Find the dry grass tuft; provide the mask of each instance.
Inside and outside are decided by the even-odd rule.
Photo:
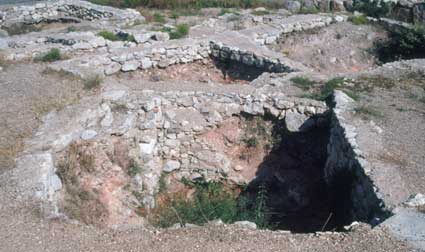
[[[32,107],[32,111],[34,115],[37,119],[40,119],[49,112],[54,110],[58,111],[61,110],[67,106],[70,105],[77,103],[79,99],[78,97],[58,97],[54,98],[48,98],[40,99],[34,102]]]

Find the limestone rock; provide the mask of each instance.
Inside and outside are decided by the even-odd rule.
[[[171,172],[180,168],[180,163],[179,161],[171,160],[169,161],[167,161],[163,168],[163,171],[166,172],[170,173]]]
[[[298,132],[303,124],[307,121],[308,117],[303,114],[296,112],[288,111],[286,112],[285,121],[286,125],[288,130],[292,132]]]
[[[244,228],[253,229],[257,229],[257,225],[255,223],[248,221],[238,221],[233,223],[235,224],[233,225],[239,226]]]
[[[425,206],[425,195],[418,193],[419,194],[412,195],[406,203],[405,201],[405,205],[411,207],[420,207]]]
[[[135,41],[140,44],[148,42],[151,39],[153,35],[154,34],[147,32],[143,33],[134,34]]]
[[[93,130],[87,130],[83,131],[81,135],[81,139],[85,140],[89,140],[92,139],[97,136],[97,132]]]
[[[104,69],[105,75],[111,75],[116,73],[120,71],[122,66],[120,66],[122,65],[116,62],[112,62],[112,63],[106,66],[105,67],[105,71]]]
[[[125,72],[134,71],[138,69],[140,65],[140,63],[139,62],[135,60],[130,60],[132,61],[128,61],[123,64],[121,68],[121,71]]]

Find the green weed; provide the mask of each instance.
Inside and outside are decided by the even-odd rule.
[[[105,30],[101,31],[97,34],[107,40],[114,41],[119,41],[120,39],[115,33],[108,31]]]
[[[179,39],[187,36],[187,35],[189,31],[189,26],[186,24],[178,24],[175,29],[167,28],[163,28],[162,31],[168,33],[170,37],[170,39]]]
[[[266,204],[267,197],[265,187],[260,187],[254,202],[250,202],[247,198],[242,196],[238,197],[235,193],[226,188],[222,182],[208,181],[203,180],[195,182],[185,180],[184,184],[194,189],[195,191],[192,197],[188,199],[183,194],[174,195],[169,197],[155,209],[150,217],[151,223],[158,227],[166,228],[178,223],[183,226],[188,223],[200,225],[207,223],[209,221],[219,219],[226,223],[230,223],[241,220],[246,220],[254,222],[261,228],[269,227],[266,216],[267,207]]]
[[[348,21],[352,22],[355,25],[364,25],[368,23],[368,20],[366,16],[364,15],[358,15],[356,16],[350,16],[348,19]]]
[[[425,25],[420,25],[418,24],[410,28],[401,27],[388,30],[389,34],[389,40],[380,40],[376,42],[372,50],[378,57],[380,61],[384,63],[404,59],[421,58],[425,57]]]
[[[317,83],[307,78],[303,77],[300,77],[298,76],[290,79],[293,83],[294,85],[295,86],[305,91],[306,91],[312,88],[312,87]]]
[[[165,18],[162,14],[158,13],[154,13],[153,18],[154,22],[161,23],[161,24],[166,22]]]
[[[62,57],[59,49],[55,48],[51,48],[50,51],[41,56],[42,57],[35,60],[39,61],[37,60],[44,62],[52,62],[57,61],[62,59]]]
[[[271,12],[267,10],[259,10],[257,11],[255,10],[250,13],[257,16],[259,16],[267,15],[271,14]]]
[[[130,177],[134,177],[142,171],[141,167],[140,166],[135,160],[131,160],[131,161],[128,168],[127,173]]]
[[[344,93],[351,98],[356,101],[360,100],[360,95],[354,91],[345,89],[346,90],[343,90]]]
[[[102,84],[103,80],[101,76],[96,75],[88,78],[84,80],[84,88],[88,90],[90,90],[98,87]]]

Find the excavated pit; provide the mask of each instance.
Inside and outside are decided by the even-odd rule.
[[[350,201],[339,202],[341,195],[349,196],[349,188],[333,188],[339,192],[334,194],[326,183],[324,177],[324,170],[327,158],[327,147],[330,135],[330,122],[327,116],[322,115],[309,119],[316,121],[316,125],[302,132],[289,132],[284,122],[277,120],[273,122],[271,130],[272,142],[271,149],[258,167],[254,179],[250,181],[245,190],[240,193],[241,198],[248,198],[250,207],[255,208],[259,197],[265,197],[265,214],[269,228],[274,229],[289,230],[302,233],[319,231],[338,230],[349,222],[346,208],[350,205]]]
[[[179,81],[196,82],[207,83],[230,84],[246,84],[252,81],[262,74],[266,70],[253,66],[249,66],[231,61],[224,61],[212,58],[201,61],[197,61],[192,63],[171,65],[164,69],[158,68],[149,69],[149,70],[140,71],[141,78],[145,80],[156,82],[161,81]]]
[[[330,135],[330,120],[329,112],[311,117],[303,125],[304,130],[297,132],[289,132],[284,120],[279,120],[271,115],[259,116],[253,116],[246,114],[234,117],[227,122],[211,132],[207,133],[204,137],[222,151],[238,167],[227,175],[228,179],[223,180],[225,188],[232,188],[239,206],[243,206],[238,212],[236,219],[253,221],[252,215],[261,215],[260,228],[279,230],[289,230],[296,233],[307,233],[319,231],[342,231],[344,226],[351,223],[350,209],[352,204],[350,196],[353,175],[349,174],[331,187],[326,183],[324,171],[328,155],[327,151]],[[194,188],[185,188],[175,179],[175,184],[167,189],[176,195],[192,195]],[[235,186],[233,177],[243,176],[248,182],[245,186]],[[166,193],[159,196],[159,201],[163,203],[165,198],[171,202],[173,197]],[[240,139],[237,143],[231,144],[227,141],[232,137]],[[234,136],[239,132],[239,137]]]

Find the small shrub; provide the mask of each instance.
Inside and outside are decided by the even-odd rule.
[[[90,90],[99,87],[103,81],[103,80],[100,76],[96,75],[97,76],[90,77],[84,80],[84,87],[85,89]]]
[[[121,39],[114,33],[109,31],[103,30],[98,33],[98,35],[104,38],[105,39],[112,41],[118,41]]]
[[[154,22],[160,23],[164,23],[166,22],[165,18],[162,14],[158,13],[154,13],[153,18]]]
[[[302,14],[316,14],[320,12],[316,7],[307,8],[303,6],[302,6],[299,12],[297,13]]]
[[[48,52],[42,56],[41,56],[40,60],[44,62],[52,62],[57,61],[62,59],[62,57],[59,49],[55,48],[53,48]]]
[[[270,13],[270,11],[266,10],[260,10],[256,11],[252,11],[251,14],[258,16],[269,15]]]
[[[387,2],[379,0],[361,0],[359,1],[355,1],[353,11],[358,11],[364,13],[368,16],[370,16],[376,18],[384,17],[391,13],[391,12],[394,7],[394,3],[390,2]]]
[[[116,35],[118,39],[119,40],[123,41],[136,42],[135,38],[134,36],[127,33],[119,33]]]
[[[358,15],[356,16],[350,16],[348,19],[348,21],[352,22],[355,25],[364,25],[368,23],[368,20],[366,16],[364,15]]]
[[[389,39],[376,42],[372,50],[376,54],[380,61],[384,63],[404,59],[421,58],[425,57],[425,25],[416,25],[410,28],[406,28],[402,27],[389,30]]]
[[[342,77],[336,77],[338,78],[334,78],[326,82],[320,93],[321,100],[324,100],[331,95],[336,88],[341,87],[344,82],[344,78]]]
[[[253,137],[251,137],[249,138],[244,140],[244,141],[246,145],[246,146],[252,148],[257,146],[258,145],[258,141],[257,138]]]
[[[350,90],[344,90],[344,93],[351,98],[356,101],[360,100],[360,95],[354,91]]]
[[[228,223],[233,221],[236,219],[237,211],[237,206],[235,197],[231,192],[227,191],[222,183],[202,180],[195,183],[191,183],[191,187],[195,188],[195,192],[192,199],[187,199],[182,195],[176,195],[167,199],[166,202],[154,210],[154,214],[151,218],[151,222],[156,226],[164,228],[169,227],[176,223],[183,225],[188,223],[201,225],[211,220],[220,219],[224,222]]]
[[[66,31],[68,32],[68,33],[77,31],[77,28],[74,26],[71,26],[67,27]]]
[[[221,12],[217,15],[222,16],[226,14],[231,14],[240,15],[240,13],[233,9],[223,8],[219,11]]]
[[[127,173],[130,177],[134,177],[142,171],[140,170],[142,170],[140,166],[135,160],[131,160],[131,161],[128,168]]]
[[[309,79],[304,77],[298,77],[300,76],[289,79],[292,81],[294,85],[295,86],[301,89],[306,91],[307,90],[311,89],[316,83],[313,81]]]
[[[189,26],[186,24],[178,24],[175,29],[165,28],[161,31],[167,32],[170,36],[170,39],[179,39],[184,37],[187,36],[187,35],[189,31]]]
[[[174,10],[173,10],[170,15],[170,18],[177,20],[180,16],[180,13]]]
[[[194,182],[182,178],[182,184],[195,190],[192,198],[186,198],[184,194],[178,194],[168,195],[157,204],[157,208],[153,209],[152,214],[149,219],[153,225],[164,228],[169,227],[177,223],[184,225],[188,223],[200,225],[212,220],[219,219],[226,223],[231,223],[236,221],[245,220],[255,222],[259,228],[267,228],[271,227],[267,217],[268,209],[266,204],[267,198],[267,191],[264,185],[260,185],[254,199],[239,195],[229,189],[220,181],[207,181],[204,179]]]
[[[161,173],[161,176],[160,176],[158,184],[159,184],[158,193],[165,193],[167,189],[167,185],[166,178],[167,175],[165,173]]]
[[[133,8],[141,5],[146,3],[146,1],[144,0],[124,0],[122,5],[127,8]]]

